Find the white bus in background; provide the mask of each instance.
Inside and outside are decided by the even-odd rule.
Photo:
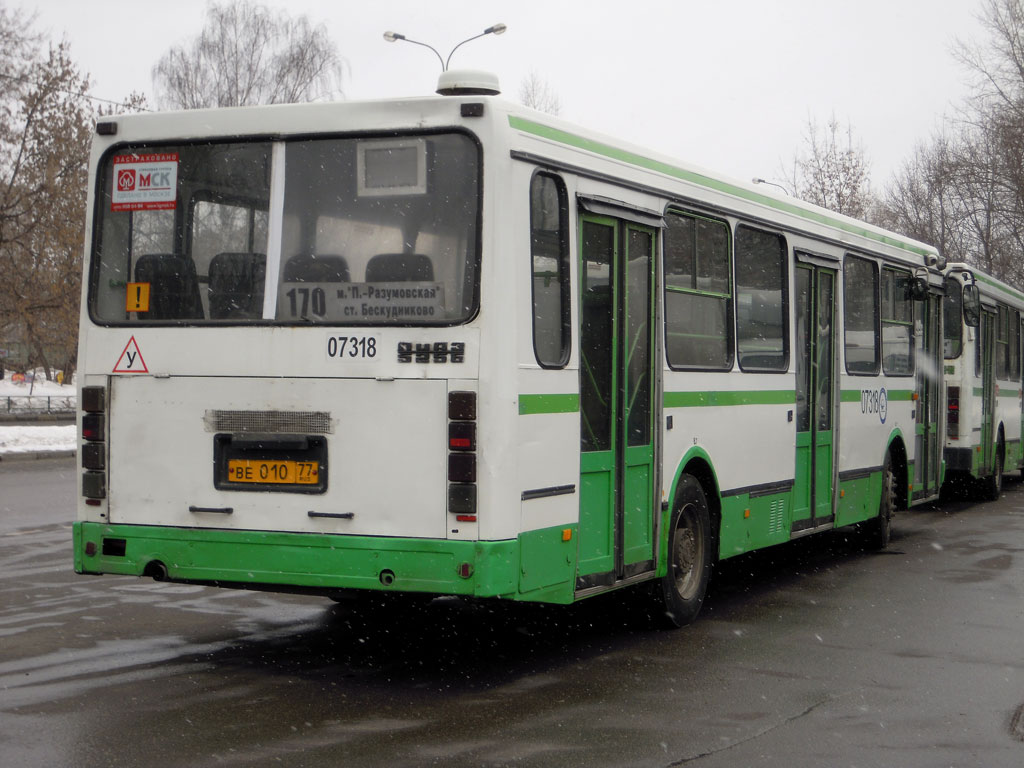
[[[947,392],[947,429],[944,450],[947,478],[950,482],[966,480],[975,485],[985,498],[999,498],[1004,473],[1024,466],[1024,448],[1022,444],[1021,325],[1021,314],[1024,309],[1024,293],[966,264],[950,264],[947,269],[944,335],[944,370]]]
[[[884,547],[894,509],[937,495],[941,476],[941,261],[933,248],[875,227],[665,158],[487,94],[488,77],[448,72],[444,96],[376,102],[296,105],[114,117],[98,124],[92,152],[80,350],[81,495],[74,529],[76,570],[234,587],[307,591],[332,596],[406,592],[568,603],[630,585],[655,596],[675,625],[695,618],[715,561],[810,534],[859,523]]]

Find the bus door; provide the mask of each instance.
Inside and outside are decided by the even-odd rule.
[[[912,498],[916,500],[933,497],[938,494],[941,468],[941,438],[939,427],[943,380],[942,373],[943,362],[940,329],[942,297],[931,292],[924,301],[914,303],[919,316],[918,327],[915,419],[916,423],[914,473]]]
[[[981,365],[982,395],[980,470],[982,476],[989,474],[994,461],[995,445],[994,429],[996,392],[994,349],[997,320],[996,312],[983,309],[980,325],[978,331],[980,348],[975,354]]]
[[[796,316],[796,460],[792,525],[793,535],[833,523],[834,479],[834,294],[836,271],[820,266],[799,263],[796,268],[795,310]]]
[[[581,463],[578,580],[578,589],[607,585],[654,569],[655,507],[653,331],[654,259],[657,229],[614,217],[584,214],[580,226],[580,381]]]

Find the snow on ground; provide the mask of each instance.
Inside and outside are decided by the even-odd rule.
[[[76,428],[74,424],[68,425],[8,424],[0,423],[0,455],[11,454],[74,450],[76,446]],[[0,407],[7,409],[7,397],[15,398],[12,403],[20,404],[27,402],[22,399],[31,393],[34,407],[45,408],[45,397],[69,398],[71,403],[75,403],[76,391],[74,384],[66,385],[46,381],[42,371],[38,372],[34,384],[28,382],[16,383],[12,380],[13,372],[6,369],[0,385]]]
[[[11,426],[0,424],[0,456],[8,454],[59,451],[73,451],[76,447],[76,424],[66,425],[27,426],[21,425]]]

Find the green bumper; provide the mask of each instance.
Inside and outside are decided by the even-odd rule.
[[[147,575],[156,564],[163,565],[169,580],[246,587],[307,588],[313,590],[364,589],[533,600],[564,603],[571,602],[576,552],[561,541],[561,528],[532,532],[518,539],[497,541],[460,541],[202,529],[76,522],[73,527],[75,572],[85,574]],[[524,561],[524,554],[539,547],[551,554],[555,548],[565,548],[559,569],[545,568],[544,578],[536,579],[537,570]]]

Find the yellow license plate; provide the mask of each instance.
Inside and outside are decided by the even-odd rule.
[[[233,459],[228,461],[228,481],[236,483],[269,484],[319,485],[319,461],[271,460],[255,460]]]

